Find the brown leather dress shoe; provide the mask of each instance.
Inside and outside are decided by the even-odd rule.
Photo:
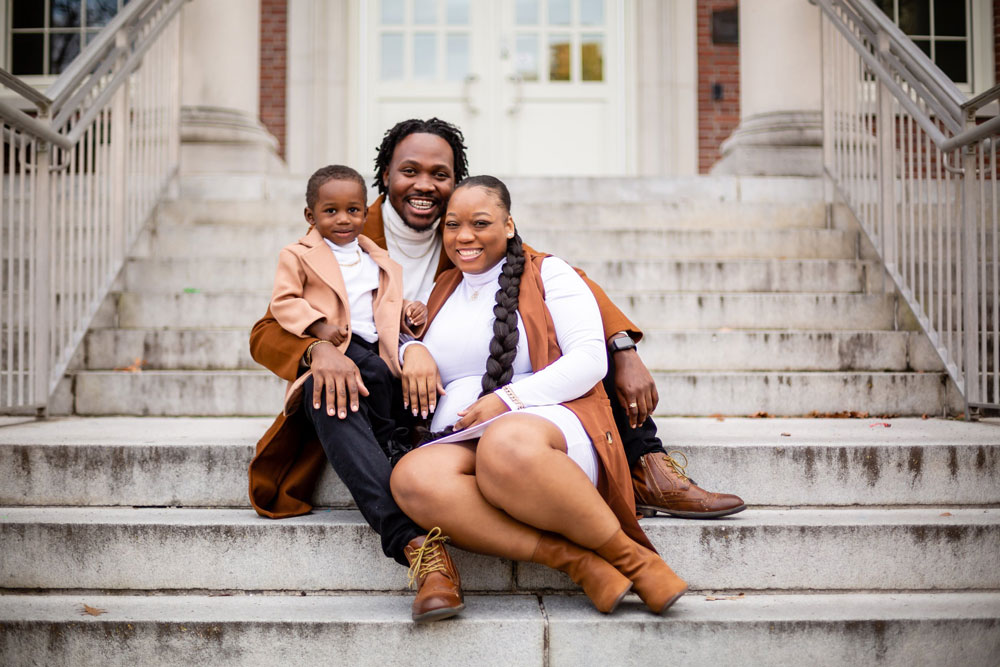
[[[417,593],[412,606],[412,619],[416,622],[429,622],[452,617],[464,610],[464,602],[459,574],[444,546],[448,538],[442,535],[439,528],[435,527],[427,535],[414,538],[404,548],[404,553],[410,564],[409,575],[409,582],[411,586],[416,583]]]
[[[702,519],[722,517],[742,511],[747,507],[741,498],[732,494],[710,493],[699,487],[684,474],[687,460],[683,453],[674,451],[667,454],[656,452],[643,455],[631,471],[637,510],[645,517],[652,517],[658,512],[682,518]],[[673,456],[677,454],[685,458],[682,466]]]

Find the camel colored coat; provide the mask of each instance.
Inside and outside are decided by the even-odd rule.
[[[307,513],[312,510],[311,499],[314,486],[327,463],[325,455],[311,426],[302,411],[290,415],[280,414],[256,445],[256,453],[249,467],[249,492],[252,505],[260,515],[272,518],[283,518]],[[299,373],[301,360],[308,346],[316,338],[301,338],[285,331],[275,319],[270,309],[253,327],[250,337],[250,350],[254,360],[289,382],[294,382]],[[595,295],[602,317],[606,338],[620,331],[627,331],[636,342],[642,337],[641,331],[614,305],[601,288],[582,272],[577,270]],[[384,196],[380,196],[369,208],[363,234],[382,249],[387,247],[381,211]],[[437,275],[453,266],[446,255],[442,252]],[[525,244],[526,253],[538,254]],[[619,438],[616,429],[611,428],[614,438]],[[632,498],[630,490],[626,497]]]

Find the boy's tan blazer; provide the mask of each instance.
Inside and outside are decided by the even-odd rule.
[[[270,309],[272,314],[286,331],[307,338],[306,328],[324,317],[331,324],[347,327],[348,335],[338,348],[345,352],[352,337],[349,298],[337,258],[314,226],[306,235],[281,251],[275,277]],[[379,354],[394,375],[399,377],[398,344],[403,303],[402,294],[402,268],[385,251],[364,235],[359,235],[358,240],[361,250],[369,255],[379,267],[379,285],[373,300],[373,315],[379,343]],[[298,409],[302,386],[311,373],[310,371],[289,383],[285,403],[285,415]]]

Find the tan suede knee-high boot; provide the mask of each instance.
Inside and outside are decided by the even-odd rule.
[[[661,614],[687,591],[687,585],[658,555],[633,541],[622,530],[618,530],[606,543],[596,549],[597,554],[610,563],[633,582],[636,593],[654,613]]]
[[[612,565],[592,551],[585,549],[562,537],[552,533],[543,533],[530,560],[564,572],[576,583],[581,586],[585,593],[599,611],[606,613],[612,612],[632,587],[632,582]]]

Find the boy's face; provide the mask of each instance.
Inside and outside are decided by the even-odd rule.
[[[323,237],[338,245],[345,245],[356,239],[363,229],[367,217],[366,192],[364,187],[352,180],[339,180],[333,179],[325,182],[318,188],[318,196],[313,208],[305,208],[306,221],[314,225]]]
[[[438,135],[427,133],[414,133],[405,137],[396,145],[389,164],[382,176],[389,202],[408,227],[418,231],[425,231],[442,215],[455,185],[453,152],[447,141]]]

